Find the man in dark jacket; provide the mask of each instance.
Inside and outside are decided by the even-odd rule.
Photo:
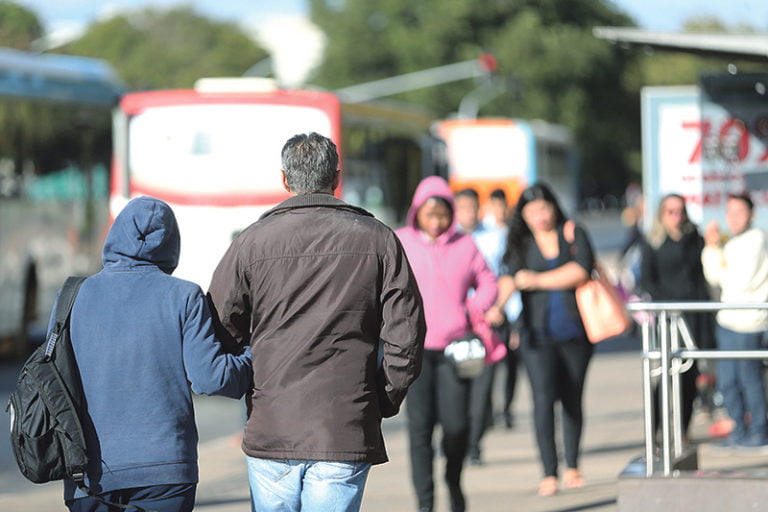
[[[237,356],[225,353],[215,337],[208,303],[199,285],[170,276],[179,260],[180,238],[175,216],[168,205],[156,199],[143,197],[131,201],[116,218],[104,244],[102,271],[84,281],[74,304],[71,319],[72,343],[84,390],[88,414],[84,422],[89,463],[86,484],[109,501],[165,512],[185,512],[193,509],[198,478],[197,451],[198,438],[190,389],[195,392],[241,398],[252,382],[250,354],[246,351]],[[65,502],[72,511],[104,512],[114,509],[86,495],[70,481],[65,483]]]
[[[425,329],[421,298],[403,249],[393,232],[365,210],[349,205],[332,195],[339,183],[338,156],[332,140],[314,133],[293,136],[282,149],[283,185],[294,195],[263,215],[234,241],[213,275],[210,295],[221,322],[221,336],[232,336],[237,343],[250,343],[253,358],[254,388],[242,446],[247,456],[254,509],[258,511],[318,510],[337,511],[359,510],[369,466],[387,461],[380,425],[382,418],[396,414],[409,386],[420,372]]]

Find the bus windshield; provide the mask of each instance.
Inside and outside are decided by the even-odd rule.
[[[245,193],[273,193],[282,191],[280,151],[284,143],[294,134],[312,131],[328,136],[331,132],[331,121],[326,113],[317,108],[294,106],[250,104],[202,104],[151,107],[132,117],[128,129],[129,140],[128,159],[132,186],[138,191],[162,196],[164,191],[176,194],[212,196],[241,195]]]
[[[508,179],[512,177],[527,178],[531,164],[530,157],[529,138],[521,128],[511,123],[503,124],[479,124],[454,127],[450,135],[449,157],[452,165],[452,177],[459,179],[471,179],[479,177],[486,179]],[[500,153],[515,157],[513,158],[500,158]]]

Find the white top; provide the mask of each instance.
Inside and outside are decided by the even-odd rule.
[[[764,302],[768,301],[768,238],[763,230],[753,227],[738,235],[731,237],[723,247],[706,246],[702,253],[702,261],[705,277],[711,285],[719,287],[721,291],[720,301],[739,303]],[[758,332],[768,329],[768,310],[721,310],[717,316],[718,323],[724,327],[736,332]]]
[[[483,255],[490,269],[497,278],[503,273],[503,258],[506,247],[507,230],[504,226],[499,226],[483,221],[472,233],[473,238],[479,250]],[[504,308],[507,319],[511,322],[518,318],[522,309],[522,303],[520,293],[516,289],[506,303]]]

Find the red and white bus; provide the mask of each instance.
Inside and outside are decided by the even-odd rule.
[[[234,237],[267,210],[287,197],[280,178],[282,145],[294,134],[314,131],[329,137],[338,145],[341,154],[342,184],[337,194],[348,202],[364,207],[393,227],[402,223],[413,191],[421,178],[434,172],[432,157],[431,116],[415,107],[389,104],[345,104],[328,92],[277,89],[269,80],[239,79],[201,79],[194,89],[149,91],[125,94],[113,116],[114,155],[110,201],[110,214],[115,217],[131,198],[147,195],[167,201],[176,213],[182,238],[180,263],[175,275],[207,287],[214,268]]]

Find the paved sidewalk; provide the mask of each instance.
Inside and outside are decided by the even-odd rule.
[[[529,390],[526,378],[522,374],[515,406],[517,422],[513,431],[499,426],[491,430],[484,439],[484,465],[466,467],[463,480],[468,502],[468,510],[484,512],[507,511],[553,511],[585,510],[605,512],[617,510],[617,477],[631,459],[643,453],[641,370],[639,351],[628,351],[596,354],[589,371],[585,405],[586,419],[581,464],[588,484],[579,490],[564,490],[549,498],[538,498],[536,491],[541,474],[532,431]],[[233,435],[204,443],[200,447],[201,480],[196,509],[205,512],[232,512],[250,510],[245,463],[236,439]],[[367,512],[415,511],[415,500],[410,483],[406,436],[403,419],[398,417],[384,429],[391,462],[372,468],[361,509]],[[0,494],[0,512],[64,510],[59,483],[37,486],[30,484],[28,490],[11,494]],[[766,468],[768,456],[741,458],[727,457],[711,448],[709,444],[702,444],[699,451],[700,468]],[[705,441],[707,418],[697,417],[693,426],[693,441]],[[445,486],[438,482],[436,507],[439,512],[449,511]],[[443,460],[437,460],[435,473],[439,476],[443,471]]]

